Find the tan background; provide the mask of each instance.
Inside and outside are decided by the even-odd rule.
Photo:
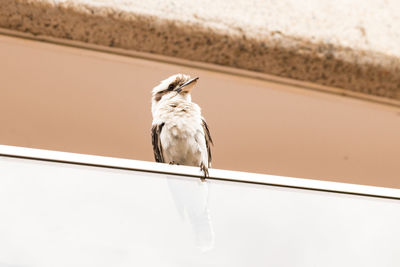
[[[247,171],[289,176],[400,188],[399,173],[400,141],[400,109],[344,97],[321,93],[220,73],[60,46],[0,36],[0,100],[0,143],[4,144],[153,161],[150,137],[151,118],[150,107],[150,91],[158,81],[178,72],[201,76],[200,80],[193,92],[193,100],[201,105],[215,141],[213,166],[217,168]]]

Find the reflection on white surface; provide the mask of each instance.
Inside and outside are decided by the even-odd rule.
[[[208,207],[209,181],[201,182],[200,178],[196,181],[185,179],[178,179],[172,176],[167,179],[168,185],[178,211],[182,219],[184,219],[186,213],[186,218],[191,224],[195,237],[195,244],[204,252],[213,248],[214,242],[214,233]]]
[[[208,180],[213,192],[206,195],[206,188],[194,190],[199,183],[198,178],[178,177],[149,173],[7,158],[0,157],[0,263],[4,266],[175,266],[325,266],[400,267],[400,201],[285,188]],[[198,221],[190,217],[204,211],[208,204],[210,223],[198,230],[195,226]],[[212,248],[205,253],[198,247],[209,243]],[[215,240],[206,236],[207,229],[213,229],[209,233],[215,232]],[[183,212],[188,219],[184,221],[179,214]],[[196,236],[200,237],[203,241],[196,243]]]

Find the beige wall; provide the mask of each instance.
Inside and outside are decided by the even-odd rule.
[[[193,100],[201,105],[215,141],[213,167],[296,177],[374,185],[400,188],[399,174],[400,170],[400,109],[344,97],[281,85],[268,82],[191,68],[36,42],[0,36],[0,143],[4,144],[153,161],[150,134],[151,121],[150,104],[150,90],[162,79],[174,73],[181,72],[200,76],[200,80],[193,92]]]

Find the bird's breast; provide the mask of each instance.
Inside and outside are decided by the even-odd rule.
[[[195,135],[198,130],[200,129],[201,125],[201,121],[195,118],[178,117],[180,118],[173,119],[165,122],[165,126],[164,127],[171,137],[182,139],[185,139]]]

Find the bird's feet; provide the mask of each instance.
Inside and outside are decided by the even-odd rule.
[[[207,177],[209,177],[209,174],[208,169],[202,162],[200,165],[200,170],[203,172],[204,176],[205,177],[201,177],[201,181],[204,182]]]
[[[168,163],[170,164],[168,165],[179,165],[179,163],[174,163],[176,162],[172,161]]]

